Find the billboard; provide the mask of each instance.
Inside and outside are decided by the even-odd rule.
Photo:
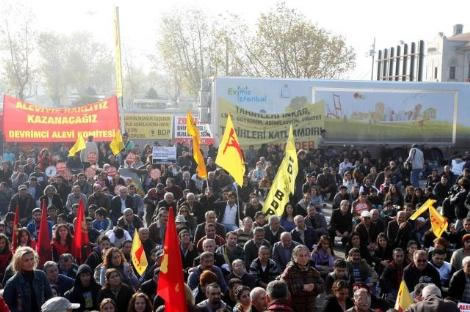
[[[373,143],[414,143],[418,142],[423,143],[448,144],[455,143],[455,125],[454,118],[458,103],[458,93],[454,90],[419,89],[415,90],[403,89],[337,88],[317,88],[313,87],[313,96],[315,100],[325,103],[325,127],[327,131],[325,138],[327,142],[347,143],[351,141]]]
[[[296,143],[304,148],[313,147],[324,126],[324,104],[320,102],[313,102],[311,84],[307,81],[301,81],[274,79],[225,78],[216,80],[216,90],[215,94],[217,119],[216,124],[218,138],[222,136],[228,115],[231,114],[240,143],[244,148],[250,145],[273,144],[284,144],[287,140],[289,128],[292,123]]]
[[[144,139],[167,140],[171,140],[172,136],[173,116],[171,115],[148,114],[144,114],[126,113],[124,116],[124,124],[125,130],[129,135],[129,139]]]
[[[115,96],[108,99],[80,106],[67,108],[60,108],[44,107],[26,102],[9,96],[5,96],[3,105],[4,115],[4,122],[3,126],[5,139],[8,142],[76,142],[77,134],[81,133],[84,137],[93,136],[96,141],[110,141],[115,136],[115,132],[119,127],[119,116],[117,104],[117,99]]]

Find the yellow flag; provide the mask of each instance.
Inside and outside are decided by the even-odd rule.
[[[190,111],[187,113],[186,124],[187,124],[186,129],[188,135],[192,136],[193,148],[193,157],[197,165],[197,175],[201,178],[207,179],[207,170],[205,165],[204,158],[201,152],[200,147],[200,133]]]
[[[68,155],[69,157],[73,157],[76,153],[86,148],[86,144],[82,134],[81,134],[77,132],[77,139],[75,143],[71,148]]]
[[[436,201],[437,200],[429,199],[412,215],[411,215],[409,219],[414,220],[418,217],[428,209],[431,207],[433,207],[433,205]]]
[[[289,131],[289,135],[286,146],[285,155],[278,170],[272,185],[263,206],[263,212],[267,215],[274,215],[282,216],[285,206],[289,200],[289,195],[294,193],[296,177],[298,173],[298,162],[292,125]]]
[[[114,43],[115,59],[115,63],[116,97],[122,97],[123,86],[122,85],[122,75],[121,54],[120,31],[119,12],[119,8],[115,6],[115,10],[113,12],[113,23]]]
[[[245,165],[243,152],[239,143],[238,138],[233,125],[230,114],[227,119],[226,125],[224,133],[222,140],[219,145],[218,153],[216,159],[216,164],[226,170],[234,179],[237,184],[241,186],[243,185],[243,179],[245,171]]]
[[[402,312],[406,310],[410,305],[414,303],[407,286],[404,280],[402,280],[399,289],[395,305],[395,310]]]
[[[113,139],[110,143],[109,146],[113,154],[116,155],[120,153],[124,148],[124,145],[122,137],[120,130],[115,130],[115,135]]]
[[[136,230],[135,228],[134,234],[131,251],[131,257],[132,263],[138,274],[142,276],[142,275],[145,271],[148,265],[148,264],[144,248],[140,239],[137,228]]]
[[[431,222],[431,227],[434,234],[437,238],[441,237],[442,233],[447,230],[448,224],[447,219],[440,214],[435,208],[431,206],[429,209]]]

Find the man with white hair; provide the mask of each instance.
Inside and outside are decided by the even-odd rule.
[[[285,230],[280,224],[280,220],[279,216],[275,215],[270,215],[268,224],[264,226],[265,232],[265,239],[268,240],[273,246],[276,242],[280,241],[280,237],[281,233],[285,232]]]
[[[462,268],[454,273],[450,281],[448,295],[453,298],[462,302],[470,302],[470,256],[468,256],[463,259],[462,264]]]
[[[281,234],[279,242],[275,243],[272,252],[272,256],[273,260],[279,264],[281,270],[284,270],[286,266],[291,259],[293,249],[299,244],[293,241],[292,237],[290,232],[285,232]]]
[[[266,290],[261,287],[255,287],[255,288],[251,290],[250,294],[251,304],[251,312],[261,312],[266,310],[267,306],[267,295]]]
[[[437,286],[433,284],[429,284],[423,288],[422,292],[422,296],[423,300],[417,303],[411,305],[407,310],[411,312],[456,312],[460,311],[456,303],[452,301],[442,299],[441,290]]]
[[[128,188],[122,185],[119,189],[119,194],[113,197],[111,201],[111,218],[114,224],[116,224],[118,219],[123,215],[125,209],[128,208],[132,208],[132,209],[136,215],[137,214],[137,210],[138,209],[134,210],[134,202],[132,197],[128,196]]]

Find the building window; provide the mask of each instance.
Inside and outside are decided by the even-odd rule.
[[[455,70],[456,70],[455,66],[451,66],[449,72],[449,79],[454,80],[455,80]]]
[[[438,67],[434,67],[434,79],[437,79],[438,77]]]

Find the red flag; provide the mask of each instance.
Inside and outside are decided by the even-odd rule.
[[[72,249],[72,254],[80,264],[83,260],[82,257],[82,248],[89,243],[88,230],[85,217],[85,209],[83,200],[80,200],[79,205],[78,213],[75,221],[74,228],[74,237]]]
[[[13,219],[12,237],[12,252],[14,253],[17,247],[17,236],[18,232],[19,214],[19,204],[17,204],[15,212],[14,221]]]
[[[179,246],[179,242],[176,230],[175,219],[173,209],[171,206],[169,209],[169,215],[166,228],[164,247],[164,253],[160,268],[157,293],[165,302],[165,312],[187,312],[183,275],[183,269],[180,250]]]
[[[49,236],[49,226],[47,220],[47,212],[46,201],[42,201],[41,206],[41,216],[39,232],[38,239],[36,246],[36,250],[38,254],[40,267],[47,261],[52,260],[52,252],[51,239]]]

